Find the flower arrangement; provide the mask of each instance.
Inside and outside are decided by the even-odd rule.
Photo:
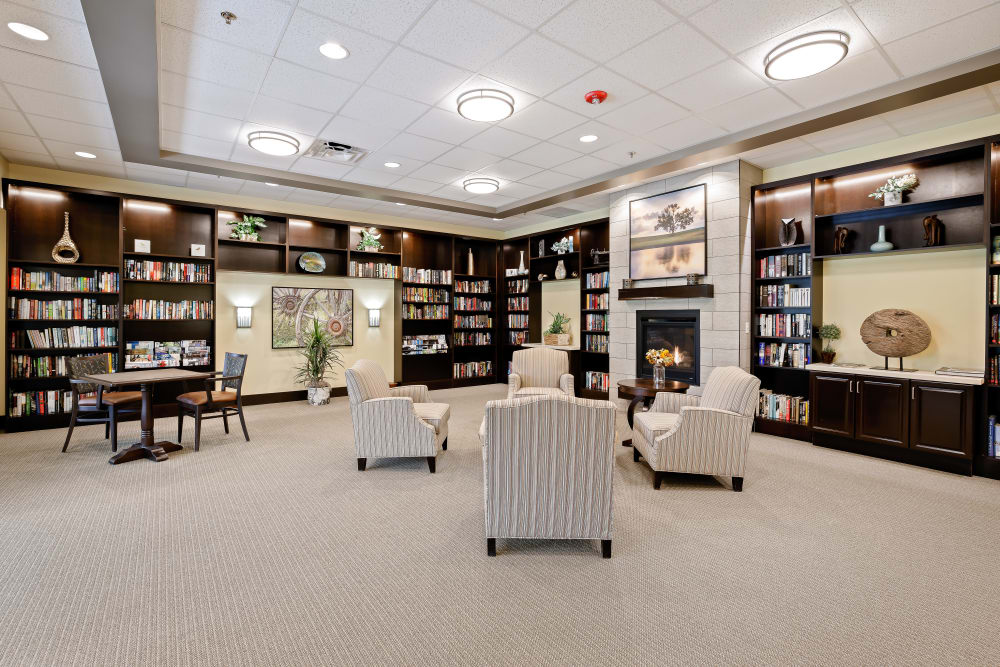
[[[646,361],[652,365],[666,367],[673,365],[674,361],[674,356],[668,349],[664,348],[662,349],[651,349],[646,352],[645,357]]]
[[[887,194],[900,193],[913,189],[920,183],[914,172],[900,176],[889,177],[884,185],[881,186],[868,195],[870,198],[881,199]]]
[[[559,254],[563,254],[572,251],[573,246],[571,238],[567,236],[558,241],[551,246],[551,249]]]
[[[383,246],[379,241],[380,235],[374,227],[369,227],[371,228],[361,230],[361,238],[357,249],[360,251],[378,251],[382,250]]]
[[[258,216],[249,216],[244,214],[241,220],[232,219],[226,223],[233,228],[230,234],[230,238],[235,239],[254,241],[260,241],[260,235],[257,230],[261,228],[267,228],[263,218]]]

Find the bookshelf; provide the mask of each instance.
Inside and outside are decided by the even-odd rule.
[[[454,243],[453,265],[455,269],[453,299],[452,372],[455,387],[496,382],[498,317],[497,290],[497,242],[471,238],[455,238]],[[473,325],[459,327],[459,324]]]
[[[988,445],[989,416],[1000,417],[1000,384],[997,380],[1000,375],[1000,262],[993,261],[994,245],[1000,237],[1000,137],[994,137],[987,145],[987,156],[988,164],[984,203],[988,224],[985,231],[987,274],[986,297],[987,301],[985,366],[986,372],[982,401],[983,428],[975,430],[977,434],[986,433],[985,437],[976,437],[973,454],[973,470],[976,474],[1000,480],[1000,459],[995,451],[994,456],[990,456]],[[1000,442],[995,449],[1000,452]]]
[[[499,354],[503,381],[506,381],[513,354],[524,343],[540,340],[540,323],[541,293],[540,283],[530,279],[529,237],[505,242],[501,246],[500,252],[501,266],[499,272],[502,277],[501,303],[502,311],[502,328],[499,344]],[[526,274],[507,275],[508,271],[516,274],[523,260]]]
[[[581,316],[584,320],[580,328],[580,376],[581,386],[578,392],[581,397],[594,399],[607,400],[609,393],[609,352],[610,334],[587,331],[584,325],[588,315],[604,316],[606,322],[610,305],[610,275],[609,254],[605,251],[609,251],[609,224],[607,218],[581,226],[579,233],[579,264],[581,268]]]
[[[402,284],[401,334],[404,349],[408,347],[407,342],[426,337],[444,341],[444,348],[433,354],[402,354],[400,380],[405,384],[425,384],[432,388],[452,387],[453,371],[453,343],[452,339],[454,256],[453,237],[426,232],[405,231],[401,234]]]

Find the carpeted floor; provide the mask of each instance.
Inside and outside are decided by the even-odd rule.
[[[614,557],[601,560],[598,543],[499,541],[497,559],[486,557],[478,428],[485,400],[503,396],[503,386],[433,392],[436,399],[452,404],[450,448],[438,457],[437,474],[429,474],[424,460],[370,461],[367,472],[357,472],[346,398],[326,408],[284,404],[249,408],[250,444],[235,432],[225,437],[219,419],[205,425],[202,451],[194,453],[189,429],[183,450],[161,464],[143,461],[110,467],[102,427],[79,429],[68,454],[60,454],[62,431],[0,435],[0,663],[34,665],[283,664],[998,664],[1000,641],[1000,483],[887,462],[766,436],[754,436],[743,494],[712,478],[671,477],[660,491],[653,491],[649,467],[631,462],[631,449],[621,448],[616,460]],[[159,435],[174,438],[174,420],[159,420]],[[123,442],[137,438],[137,425],[123,426]]]

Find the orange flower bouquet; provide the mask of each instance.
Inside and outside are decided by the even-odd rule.
[[[645,357],[646,361],[653,366],[654,374],[654,384],[661,387],[665,382],[665,368],[674,364],[674,356],[669,349],[664,348],[662,349],[651,349],[646,352]]]

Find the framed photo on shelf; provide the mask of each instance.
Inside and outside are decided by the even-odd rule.
[[[353,289],[327,289],[284,287],[272,287],[272,349],[303,348],[305,337],[312,328],[315,320],[332,337],[334,346],[353,346],[354,320]]]
[[[637,200],[630,201],[630,244],[629,259],[630,279],[638,280],[685,277],[690,274],[705,275],[707,270],[707,185],[701,184]]]

